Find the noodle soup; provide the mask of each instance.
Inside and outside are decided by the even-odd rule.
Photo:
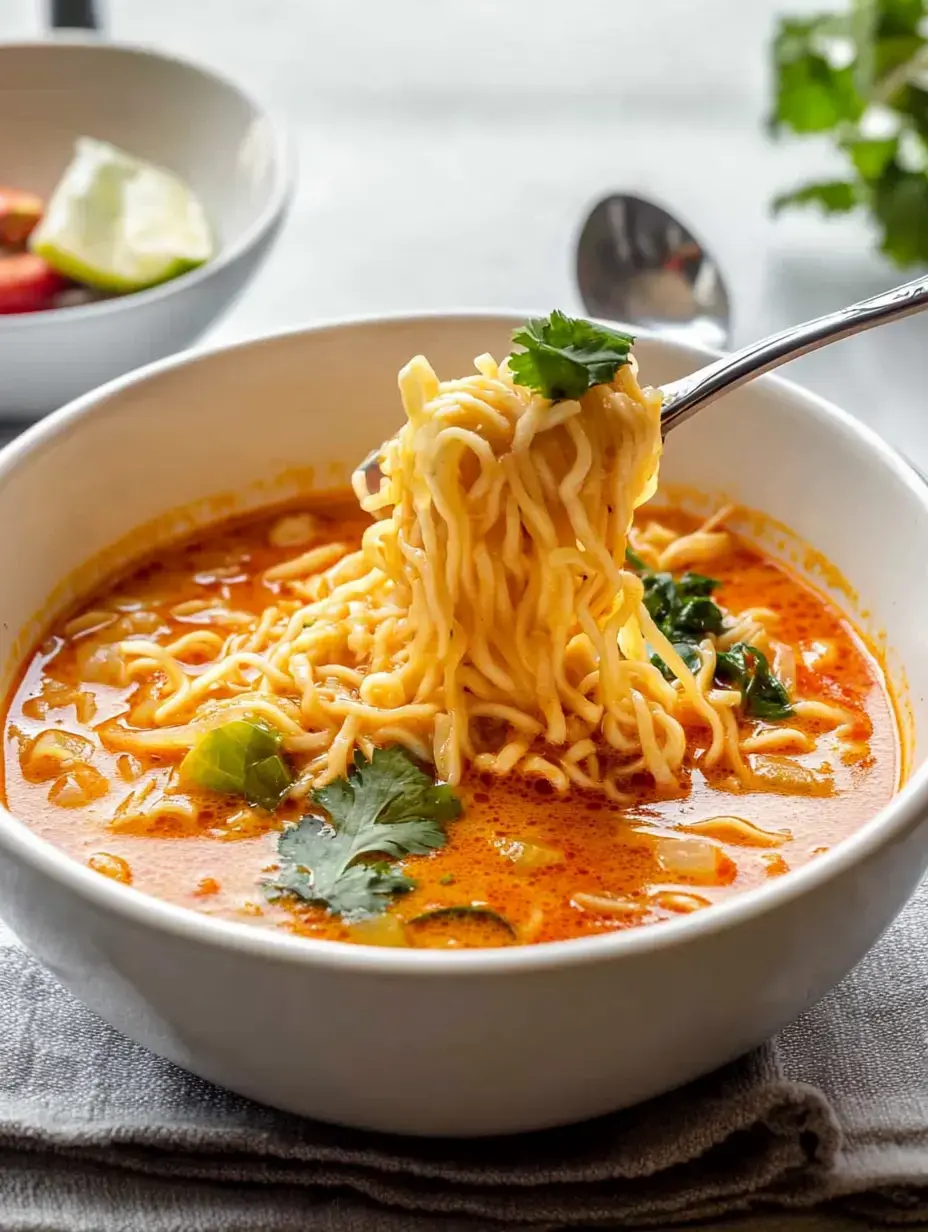
[[[295,896],[272,892],[281,835],[308,813],[323,815],[301,787],[300,773],[318,757],[285,734],[282,749],[298,784],[273,811],[186,781],[179,770],[193,743],[190,733],[172,747],[177,721],[158,724],[158,704],[171,695],[170,677],[153,648],[168,648],[191,680],[205,681],[223,655],[267,653],[274,617],[304,608],[306,584],[355,552],[369,523],[348,492],[214,530],[150,559],[59,623],[31,659],[7,708],[5,790],[8,807],[41,835],[102,874],[199,912],[328,939],[420,946],[469,946],[543,942],[644,925],[692,912],[798,867],[846,835],[890,799],[899,773],[895,719],[878,661],[848,620],[800,579],[725,530],[725,511],[704,529],[679,511],[643,506],[629,537],[632,555],[684,577],[695,550],[729,628],[725,645],[745,642],[763,650],[796,697],[788,720],[738,715],[738,741],[752,781],[742,782],[729,764],[706,766],[710,737],[706,728],[690,727],[681,778],[668,790],[640,771],[622,778],[619,801],[599,789],[593,771],[616,757],[606,741],[576,759],[577,782],[554,780],[541,768],[517,776],[472,764],[456,788],[462,811],[444,823],[445,845],[401,860],[413,888],[391,895],[385,912],[336,913]],[[259,718],[246,664],[241,678],[210,687],[211,700],[246,698],[242,713]],[[502,719],[484,718],[487,748]]]
[[[878,661],[848,621],[823,596],[732,532],[733,508],[721,508],[700,524],[654,502],[662,447],[659,392],[640,384],[629,336],[556,313],[514,332],[519,349],[502,362],[480,355],[470,376],[442,381],[420,355],[398,374],[406,423],[379,451],[379,476],[355,472],[353,490],[214,530],[144,561],[60,622],[28,663],[6,714],[5,791],[10,810],[98,873],[202,912],[330,940],[432,948],[526,945],[648,925],[702,910],[811,860],[881,807],[896,789],[900,771],[894,715]]]

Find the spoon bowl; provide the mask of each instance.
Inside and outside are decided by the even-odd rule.
[[[577,244],[577,281],[584,308],[593,317],[640,326],[668,338],[723,350],[728,345],[730,326],[729,297],[721,271],[702,243],[686,226],[658,204],[630,194],[614,194],[600,201],[588,215]]]

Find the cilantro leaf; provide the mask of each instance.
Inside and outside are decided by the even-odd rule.
[[[401,746],[375,750],[369,762],[356,753],[354,766],[347,778],[340,778],[312,793],[312,800],[328,812],[329,822],[311,814],[283,831],[278,841],[279,872],[265,883],[270,895],[290,894],[349,918],[384,911],[391,895],[411,890],[415,883],[399,868],[385,861],[365,862],[360,857],[375,854],[397,859],[410,854],[423,854],[444,844],[447,838],[442,824],[458,816],[462,805],[448,785],[437,785],[413,761]]]
[[[718,653],[716,665],[716,678],[722,683],[733,685],[741,690],[743,707],[746,714],[755,717],[776,720],[789,717],[794,713],[788,693],[781,681],[771,672],[766,656],[757,648],[742,642],[737,642],[727,651]]]
[[[556,309],[547,318],[533,319],[513,333],[513,341],[526,349],[509,355],[509,366],[515,383],[536,391],[553,400],[577,398],[596,385],[611,382],[619,368],[627,363],[634,337],[582,319],[571,318]]]
[[[308,817],[284,832],[278,844],[281,868],[277,875],[264,884],[271,898],[289,894],[350,919],[385,911],[392,896],[415,889],[415,882],[402,871],[385,862],[361,863],[342,868],[338,863],[337,851],[329,837],[333,832],[317,818]],[[314,860],[314,868],[307,864]]]
[[[916,35],[924,15],[924,5],[922,0],[883,0],[877,5],[870,4],[863,6],[876,9],[878,21],[877,33],[882,37],[899,37]]]
[[[196,742],[181,762],[180,777],[197,786],[225,794],[240,795],[250,804],[271,812],[278,806],[293,782],[292,771],[280,751],[282,742],[281,734],[262,721],[243,718],[224,724],[209,731]]]
[[[773,44],[775,99],[769,127],[775,132],[784,127],[803,134],[830,131],[842,122],[858,120],[865,106],[856,88],[853,65],[840,65],[835,58],[835,44],[842,32],[832,13],[804,20],[782,19]]]
[[[809,184],[790,192],[778,195],[773,202],[773,213],[778,213],[785,208],[814,204],[820,206],[826,214],[850,212],[860,204],[861,198],[857,187],[853,182],[836,180]]]
[[[922,172],[903,171],[894,166],[888,170],[875,187],[873,195],[873,212],[881,231],[881,250],[900,267],[928,261],[928,177]]]
[[[844,148],[849,154],[853,164],[861,178],[867,182],[878,181],[885,173],[896,158],[899,148],[899,137],[883,139],[873,139],[851,138],[843,143]],[[854,204],[858,203],[861,198],[860,191],[851,185],[854,190]]]

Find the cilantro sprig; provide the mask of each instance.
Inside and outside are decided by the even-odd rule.
[[[865,210],[879,231],[881,251],[899,266],[915,265],[928,259],[928,0],[853,0],[846,13],[826,13],[806,19],[784,18],[779,24],[773,44],[775,94],[770,126],[775,134],[785,130],[800,135],[830,133],[846,163],[844,176],[803,185],[774,199],[774,210],[814,204],[829,214]]]
[[[619,368],[628,362],[634,337],[578,318],[571,318],[556,309],[546,318],[532,319],[513,333],[513,342],[525,348],[510,355],[509,366],[514,382],[553,400],[577,399],[594,386],[611,382]]]
[[[269,896],[292,895],[350,919],[384,911],[393,895],[414,889],[415,883],[394,861],[411,854],[422,854],[442,846],[447,838],[442,824],[460,815],[461,803],[448,785],[436,785],[399,745],[375,750],[369,762],[358,752],[350,774],[312,792],[311,799],[328,814],[328,820],[312,814],[282,832],[278,841],[279,871],[264,883]],[[362,858],[375,855],[383,858],[371,861]]]

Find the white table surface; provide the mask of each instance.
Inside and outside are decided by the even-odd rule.
[[[767,204],[777,189],[834,170],[834,157],[824,141],[769,143],[762,128],[769,95],[766,43],[777,9],[814,10],[819,0],[549,0],[123,0],[98,0],[113,38],[170,48],[213,64],[261,94],[294,133],[302,169],[296,202],[277,248],[244,298],[206,339],[207,345],[324,317],[368,311],[444,307],[580,308],[573,277],[573,243],[587,206],[607,190],[640,190],[674,205],[716,253],[733,292],[735,343],[851,301],[901,279],[872,252],[864,222],[826,222],[811,214],[771,220]],[[791,374],[869,422],[928,469],[928,418],[921,404],[928,371],[928,320],[915,318],[798,361]],[[0,0],[0,37],[30,37],[40,32],[41,0]]]
[[[825,223],[810,215],[771,221],[767,205],[773,193],[806,177],[832,174],[834,160],[824,142],[769,144],[762,127],[769,95],[766,44],[776,10],[814,11],[816,0],[509,0],[99,0],[112,38],[147,43],[204,60],[259,92],[294,133],[302,170],[297,198],[277,248],[244,298],[204,342],[217,343],[324,317],[381,310],[452,307],[581,308],[573,278],[573,242],[587,207],[607,190],[637,190],[673,205],[716,253],[733,294],[735,344],[828,310],[902,280],[872,252],[864,225],[853,222]],[[798,361],[791,374],[866,420],[928,470],[928,417],[922,405],[928,379],[928,319],[915,318]],[[40,34],[41,0],[0,0],[0,38],[29,38]],[[842,1219],[774,1216],[749,1223],[753,1230],[847,1228]]]

